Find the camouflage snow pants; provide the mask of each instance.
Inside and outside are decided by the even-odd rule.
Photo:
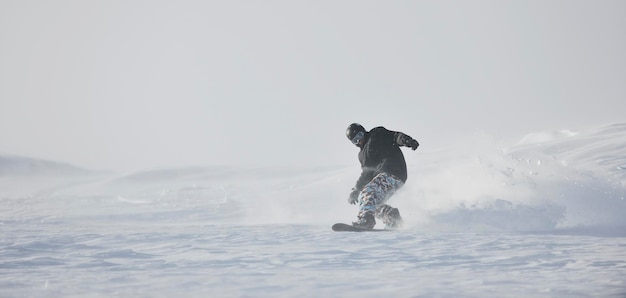
[[[385,203],[394,193],[404,185],[402,181],[394,176],[386,173],[381,173],[376,176],[368,183],[364,187],[358,195],[359,210],[358,218],[362,217],[367,212],[372,212],[376,218],[382,219],[386,223],[388,222],[390,213],[393,208]]]

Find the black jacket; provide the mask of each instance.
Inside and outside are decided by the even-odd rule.
[[[366,133],[364,146],[362,146],[358,156],[362,169],[361,175],[357,181],[355,188],[360,190],[377,175],[384,172],[393,175],[405,183],[407,178],[407,169],[405,160],[402,152],[400,148],[400,144],[402,139],[410,137],[400,132],[392,131],[388,130],[383,127],[376,127]]]

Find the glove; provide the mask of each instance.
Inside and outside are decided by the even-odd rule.
[[[417,141],[413,139],[412,138],[406,146],[411,148],[414,152],[419,146],[419,145],[418,141]]]
[[[419,147],[419,143],[408,135],[402,133],[398,133],[397,135],[396,142],[398,145],[403,146],[409,147],[414,151]]]
[[[352,191],[349,196],[348,201],[349,203],[353,205],[357,202],[360,191],[359,189],[353,188]]]

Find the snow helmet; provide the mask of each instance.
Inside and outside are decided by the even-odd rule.
[[[366,131],[364,127],[357,123],[352,123],[346,130],[346,135],[349,140],[354,143],[355,143],[354,140],[356,136],[360,133],[362,133],[361,136],[362,137],[363,137]]]

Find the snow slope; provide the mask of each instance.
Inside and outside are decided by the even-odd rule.
[[[404,230],[390,233],[334,233],[329,228],[334,222],[354,220],[356,208],[346,203],[346,197],[359,173],[358,166],[305,168],[203,167],[152,170],[126,174],[111,174],[94,172],[68,173],[66,165],[46,164],[46,170],[24,170],[28,159],[0,158],[0,297],[170,297],[174,296],[211,297],[357,297],[361,296],[442,297],[622,297],[626,296],[626,171],[626,124],[616,124],[577,132],[563,131],[535,133],[523,137],[518,144],[507,148],[483,135],[470,136],[456,147],[434,151],[425,144],[416,152],[406,151],[410,180],[388,203],[399,207],[408,224]]]

